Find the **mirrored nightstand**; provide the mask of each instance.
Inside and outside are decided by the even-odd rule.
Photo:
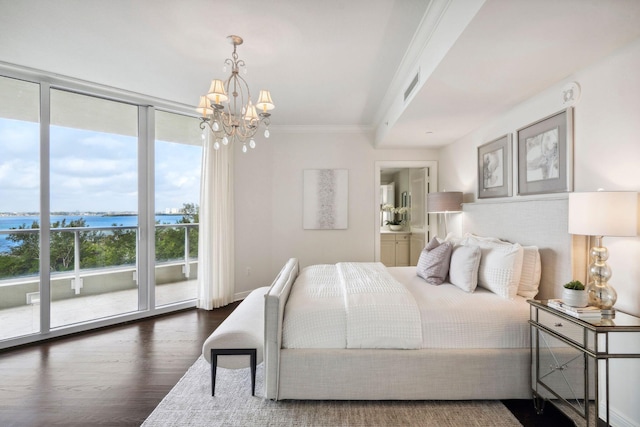
[[[531,350],[532,361],[531,372],[531,379],[534,403],[538,412],[543,412],[545,402],[551,402],[575,421],[577,425],[594,426],[607,426],[613,424],[616,401],[612,402],[612,387],[624,387],[624,384],[612,384],[612,371],[625,372],[640,372],[640,318],[617,311],[614,318],[579,319],[549,307],[546,301],[530,300]],[[637,378],[628,380],[637,384]],[[614,375],[616,379],[620,380],[620,375]]]

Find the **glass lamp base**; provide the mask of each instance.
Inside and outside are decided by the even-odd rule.
[[[601,284],[592,283],[587,286],[587,291],[589,299],[589,305],[598,307],[603,310],[609,310],[614,313],[613,306],[617,299],[617,293],[614,288],[605,283]]]
[[[595,245],[591,248],[590,253],[593,261],[589,267],[589,275],[591,280],[587,287],[587,291],[590,305],[598,307],[603,310],[607,310],[610,314],[614,313],[613,305],[617,302],[617,293],[613,287],[607,284],[612,275],[611,269],[606,262],[609,256],[607,248],[602,245],[602,236],[596,236],[596,240]]]

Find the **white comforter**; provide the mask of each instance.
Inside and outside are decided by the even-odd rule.
[[[405,345],[404,327],[410,328],[411,341],[416,330],[422,332],[422,342],[420,348],[467,348],[471,349],[492,348],[528,348],[530,344],[528,319],[529,307],[525,298],[517,296],[513,299],[505,299],[483,288],[477,288],[474,293],[466,293],[453,285],[445,283],[439,286],[430,285],[415,274],[415,267],[399,267],[385,268],[380,264],[376,269],[382,269],[403,285],[404,289],[412,295],[418,307],[421,326],[409,325],[402,313],[396,319],[391,312],[373,316],[370,323],[358,306],[366,297],[353,291],[349,300],[352,318],[362,316],[364,323],[361,327],[368,334],[358,340],[361,344],[350,343],[357,349],[357,345],[378,348],[376,340],[382,337],[388,327],[395,328],[392,338],[400,341],[400,348],[415,348],[412,341],[410,347]],[[292,289],[285,311],[283,334],[283,348],[349,348],[347,342],[348,331],[345,289],[340,280],[340,271],[336,265],[318,265],[303,269]],[[406,326],[386,325],[384,318],[394,317],[391,322],[400,321]],[[405,296],[383,293],[383,299],[405,298]],[[357,272],[349,273],[348,266],[342,274],[358,276]],[[352,333],[359,327],[349,326]],[[391,347],[390,341],[381,348]]]
[[[422,329],[419,309],[414,298],[404,285],[395,280],[381,263],[341,263],[334,265],[319,265],[308,267],[302,270],[292,289],[285,310],[283,330],[283,348],[381,348],[414,349],[422,347]]]

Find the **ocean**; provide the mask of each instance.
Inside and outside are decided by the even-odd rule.
[[[66,219],[67,224],[71,221],[83,218],[89,227],[108,227],[114,224],[121,226],[135,226],[139,223],[137,215],[116,215],[112,216],[92,215],[51,215],[50,219],[52,223]],[[34,221],[39,221],[38,216],[0,216],[0,230],[7,230],[25,225],[29,229]],[[175,223],[181,219],[183,215],[156,215],[154,219],[162,224],[171,224]],[[7,240],[7,235],[0,235],[0,252],[6,252],[14,243]]]

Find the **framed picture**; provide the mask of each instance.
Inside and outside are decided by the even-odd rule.
[[[507,197],[512,195],[512,139],[510,133],[478,147],[478,198]]]
[[[332,230],[348,228],[348,169],[309,169],[304,171],[303,182],[303,229]]]
[[[573,109],[569,108],[518,130],[518,194],[523,195],[567,192],[572,191],[573,181]]]

